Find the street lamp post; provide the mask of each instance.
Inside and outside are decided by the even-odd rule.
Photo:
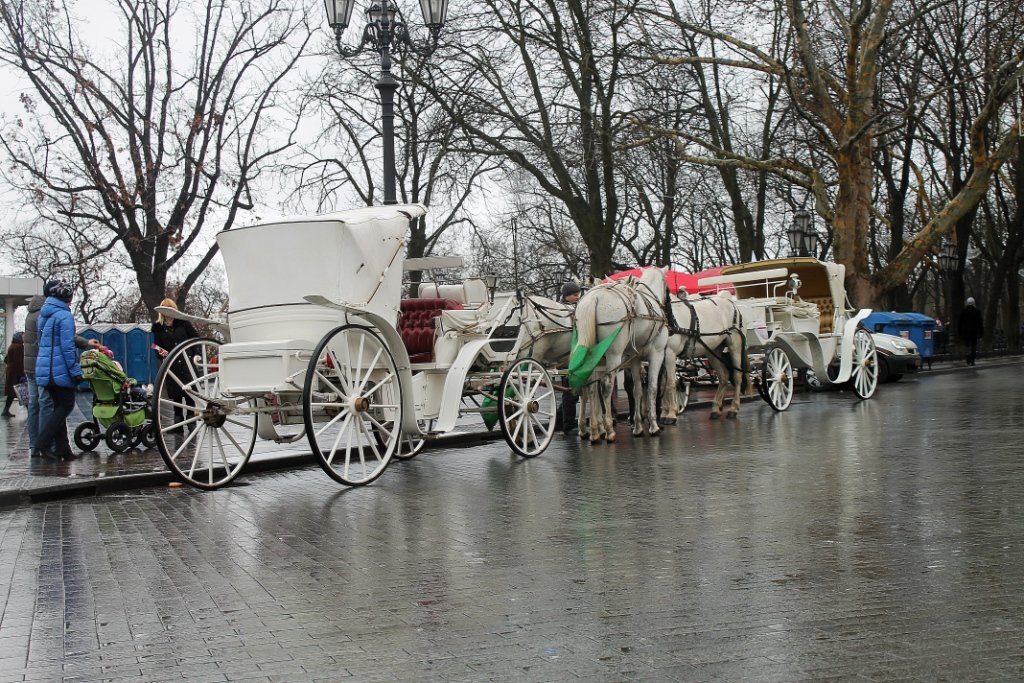
[[[795,213],[792,226],[786,231],[790,247],[790,256],[813,256],[817,243],[817,233],[813,225],[811,214],[805,209],[798,209]]]
[[[430,39],[424,43],[414,42],[397,5],[391,0],[374,1],[366,11],[367,20],[359,45],[352,47],[344,46],[342,36],[350,21],[356,0],[325,0],[328,24],[334,31],[338,53],[345,57],[352,57],[369,48],[381,55],[381,74],[375,86],[379,92],[382,112],[384,179],[384,205],[392,205],[397,203],[395,184],[395,169],[394,96],[399,84],[391,72],[391,51],[407,50],[426,58],[430,56],[436,48],[440,32],[445,22],[448,8],[448,0],[420,0],[424,22],[430,33]]]
[[[939,267],[944,276],[946,285],[946,303],[945,307],[946,322],[945,329],[948,335],[952,333],[953,325],[953,308],[952,295],[953,275],[958,262],[956,244],[947,240],[944,243],[938,256]]]

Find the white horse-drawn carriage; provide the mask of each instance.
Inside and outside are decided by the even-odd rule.
[[[719,275],[698,280],[702,289],[717,287],[722,291],[710,296],[668,295],[662,269],[646,269],[640,277],[600,285],[583,296],[577,314],[580,345],[590,347],[622,330],[620,337],[609,349],[607,360],[596,372],[597,381],[607,383],[612,372],[631,365],[637,404],[643,408],[634,421],[634,434],[640,434],[641,422],[648,433],[658,433],[650,421],[655,401],[654,388],[663,356],[665,370],[661,422],[671,424],[685,403],[686,392],[677,392],[677,360],[686,363],[697,357],[706,359],[719,379],[719,387],[712,403],[711,417],[736,417],[743,387],[751,380],[772,408],[781,412],[791,404],[796,373],[811,371],[823,381],[836,384],[848,383],[859,398],[871,398],[877,386],[878,366],[872,335],[859,324],[872,311],[852,309],[844,292],[844,266],[804,257],[755,262],[722,268]],[[610,390],[604,390],[603,405],[581,417],[581,433],[591,432],[591,439],[614,437],[610,420]],[[645,363],[649,380],[641,388],[639,365]],[[725,406],[726,388],[733,384],[732,404]],[[599,419],[606,423],[599,431],[589,429]]]
[[[426,213],[421,204],[363,208],[320,216],[290,219],[222,232],[217,237],[227,272],[231,305],[225,324],[216,323],[225,340],[191,339],[175,348],[162,363],[153,393],[158,447],[168,467],[184,482],[208,490],[230,483],[250,459],[257,437],[284,444],[306,438],[319,466],[342,485],[364,485],[376,479],[394,457],[412,457],[428,435],[451,432],[468,407],[465,396],[491,397],[503,435],[513,451],[527,458],[545,450],[555,429],[555,395],[550,375],[540,363],[528,357],[512,361],[513,345],[495,334],[513,313],[515,302],[510,297],[495,303],[480,279],[451,285],[424,283],[415,299],[402,299],[404,271],[452,264],[447,259],[404,261],[405,241],[410,221]],[[160,309],[163,313],[189,318],[172,310]]]
[[[737,307],[741,312],[747,352],[751,355],[754,378],[762,396],[774,410],[783,411],[789,406],[794,392],[794,377],[798,371],[813,371],[817,378],[835,384],[849,383],[856,396],[862,399],[871,398],[878,383],[878,364],[873,338],[859,323],[871,313],[870,309],[854,309],[849,303],[844,287],[845,268],[840,264],[824,262],[807,256],[747,263],[723,268],[720,275],[700,280],[702,286],[717,285],[734,289]]]

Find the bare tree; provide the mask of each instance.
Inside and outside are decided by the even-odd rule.
[[[412,258],[429,255],[447,230],[459,225],[479,227],[468,207],[479,192],[479,181],[498,166],[486,157],[471,157],[460,151],[468,146],[460,139],[461,129],[440,108],[421,82],[432,78],[428,64],[412,55],[397,62],[403,73],[396,96],[396,188],[400,202],[423,202],[433,209],[430,219],[420,218],[412,223],[407,255]],[[381,146],[381,121],[373,89],[380,57],[371,52],[365,59],[341,59],[333,52],[323,56],[329,66],[305,85],[302,112],[319,115],[325,122],[312,142],[302,146],[301,153],[286,166],[299,176],[298,194],[312,197],[319,210],[353,199],[368,206],[374,204],[382,177]]]
[[[203,0],[197,4],[182,4],[174,0],[111,0],[110,29],[121,42],[107,46],[90,45],[79,34],[71,3],[61,0],[50,3],[8,0],[0,5],[0,62],[16,69],[30,86],[22,97],[26,113],[2,127],[0,142],[9,162],[2,166],[3,179],[25,197],[40,218],[31,225],[59,225],[83,250],[71,260],[54,260],[50,268],[72,268],[110,253],[125,254],[147,309],[163,299],[171,270],[189,263],[177,294],[180,306],[217,251],[209,232],[232,227],[241,213],[255,208],[254,188],[271,159],[289,145],[295,124],[275,127],[269,115],[278,108],[285,79],[304,50],[308,37],[302,8],[277,0]],[[19,243],[32,251],[42,239],[30,231],[8,235],[6,244]]]
[[[959,220],[981,201],[992,178],[1020,140],[1020,122],[1000,129],[996,126],[1016,90],[1024,59],[1020,43],[1004,43],[1004,59],[986,64],[985,90],[975,116],[966,123],[973,164],[961,188],[930,215],[918,233],[882,268],[872,272],[869,260],[869,234],[874,214],[874,150],[880,126],[908,109],[911,103],[878,98],[879,75],[885,58],[907,61],[906,49],[881,50],[884,42],[905,40],[906,31],[946,4],[942,2],[915,4],[907,11],[894,14],[892,0],[857,2],[844,6],[812,0],[777,0],[777,7],[784,10],[793,44],[792,59],[782,58],[737,35],[715,29],[672,6],[657,14],[685,35],[698,34],[723,47],[722,54],[677,55],[659,54],[657,62],[676,65],[711,64],[782,79],[790,104],[796,108],[805,134],[822,154],[809,160],[790,157],[763,159],[722,149],[711,141],[689,138],[679,131],[647,129],[679,140],[679,155],[684,159],[721,167],[733,166],[772,173],[815,194],[817,212],[831,225],[835,259],[847,267],[847,287],[861,305],[876,305],[882,294],[902,285],[923,257],[933,249],[940,236],[952,232]],[[706,154],[693,154],[686,144],[701,145]],[[1011,11],[1011,3],[998,3],[1002,13]],[[750,3],[751,11],[764,11],[755,3]],[[934,97],[934,93],[924,93],[920,98]]]
[[[511,163],[530,175],[536,187],[562,204],[590,255],[590,266],[594,275],[603,275],[610,271],[620,217],[619,184],[616,163],[616,132],[622,125],[617,111],[620,83],[633,61],[629,56],[638,53],[635,37],[628,28],[637,3],[605,3],[582,0],[546,0],[539,2],[486,0],[464,15],[461,30],[453,28],[449,35],[455,34],[444,54],[446,67],[432,91],[447,112],[465,131],[472,152]]]

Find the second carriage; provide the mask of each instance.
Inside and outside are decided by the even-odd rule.
[[[843,265],[807,257],[795,257],[746,263],[722,268],[720,275],[699,280],[702,286],[732,287],[743,319],[743,330],[748,352],[753,359],[754,379],[762,396],[774,410],[783,411],[790,405],[794,392],[794,381],[798,374],[813,372],[818,379],[831,384],[848,384],[858,398],[865,399],[874,395],[878,381],[878,363],[874,342],[870,332],[860,324],[871,313],[871,309],[856,309],[850,304],[844,288],[845,269]]]
[[[365,485],[380,476],[392,459],[415,456],[428,435],[451,432],[462,414],[482,409],[466,402],[467,397],[485,397],[491,402],[505,440],[516,454],[530,458],[544,451],[555,430],[555,392],[549,372],[532,358],[514,358],[513,341],[501,337],[516,303],[510,298],[494,300],[481,280],[421,287],[419,298],[401,298],[405,267],[426,268],[431,263],[404,263],[405,241],[410,222],[427,213],[421,204],[356,209],[322,216],[289,219],[222,232],[217,237],[227,272],[231,305],[225,324],[215,323],[226,341],[205,338],[189,340],[175,348],[162,363],[154,389],[154,412],[159,450],[167,465],[181,480],[204,490],[229,484],[244,468],[259,438],[281,444],[305,439],[322,470],[344,485]]]

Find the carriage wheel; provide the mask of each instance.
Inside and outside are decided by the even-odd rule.
[[[762,371],[762,393],[765,399],[774,410],[783,411],[787,409],[792,399],[794,391],[794,382],[792,366],[785,351],[779,347],[772,347],[766,354]]]
[[[252,399],[242,401],[225,395],[220,388],[218,361],[220,343],[211,339],[199,338],[186,341],[174,348],[161,364],[153,391],[153,421],[158,449],[165,463],[178,479],[197,488],[211,490],[227,485],[239,474],[251,455],[256,441],[256,405]],[[177,421],[174,415],[176,407],[184,417]],[[185,398],[178,398],[179,389]]]
[[[420,453],[425,445],[426,441],[425,437],[418,434],[403,434],[400,439],[399,446],[394,455],[394,457],[400,460],[407,460],[411,459]],[[384,431],[379,430],[374,426],[374,434],[378,444],[382,448],[386,448],[385,435],[390,433],[392,426],[389,422],[385,427]],[[424,421],[418,421],[422,432],[427,429],[427,423]]]
[[[423,449],[426,443],[425,437],[421,435],[403,435],[400,442],[399,447],[394,456],[400,460],[407,460],[411,459],[420,453]],[[419,421],[421,431],[426,431],[427,426],[423,421]]]
[[[690,381],[683,381],[677,384],[677,406],[679,414],[683,413],[687,407],[690,399],[691,385]]]
[[[516,360],[503,374],[498,389],[498,420],[504,438],[513,451],[524,457],[533,457],[544,451],[550,442],[555,430],[556,412],[555,392],[550,376],[544,367],[534,359]]]
[[[872,397],[877,387],[879,376],[879,364],[874,341],[870,333],[865,329],[861,328],[856,330],[854,337],[853,354],[853,366],[850,383],[856,395],[861,399],[866,399]]]
[[[316,347],[307,372],[302,396],[304,421],[310,446],[322,469],[335,480],[349,486],[366,485],[381,475],[398,450],[401,439],[402,406],[400,381],[395,360],[382,338],[370,328],[358,325],[344,325],[327,334]]]

